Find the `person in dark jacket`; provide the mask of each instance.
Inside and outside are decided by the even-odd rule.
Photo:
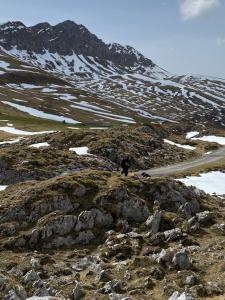
[[[121,174],[125,174],[123,175],[128,176],[129,169],[131,166],[131,162],[129,156],[126,157],[122,160],[121,165],[122,170]]]

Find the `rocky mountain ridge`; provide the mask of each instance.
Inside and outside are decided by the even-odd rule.
[[[197,123],[203,126],[212,125],[224,127],[225,101],[224,95],[225,87],[225,80],[206,76],[196,76],[188,75],[176,76],[164,70],[130,46],[124,46],[114,43],[108,45],[91,33],[82,25],[78,25],[71,21],[66,21],[54,26],[44,23],[29,27],[20,22],[8,22],[0,26],[0,75],[1,111],[10,111],[10,115],[29,114],[37,118],[41,114],[36,111],[31,113],[31,109],[40,110],[42,114],[50,113],[52,118],[66,121],[70,120],[73,124],[81,123],[88,124],[104,124],[108,126],[120,123],[132,123],[147,122],[151,120],[174,123],[184,122]],[[21,104],[17,100],[25,103]]]
[[[129,46],[124,47],[118,44],[113,44],[107,45],[93,34],[83,25],[78,25],[72,21],[66,21],[51,27],[50,23],[41,23],[34,26],[28,27],[21,22],[8,22],[0,26],[0,45],[8,51],[15,47],[19,50],[24,50],[37,53],[42,54],[48,51],[51,53],[57,53],[64,56],[71,56],[72,54],[96,57],[100,60],[105,61],[110,61],[118,65],[121,65],[127,67],[134,67],[138,65],[142,65],[148,67],[154,67],[155,65],[151,60],[147,59],[141,54],[133,48]]]

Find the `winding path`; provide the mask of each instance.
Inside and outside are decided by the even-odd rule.
[[[163,167],[146,170],[144,170],[137,172],[138,175],[142,175],[144,173],[151,176],[160,177],[166,176],[178,173],[179,172],[184,171],[200,166],[206,165],[206,164],[215,162],[225,158],[225,147],[222,147],[217,150],[212,152],[209,154],[205,154],[201,157],[197,159],[184,162],[171,165]]]

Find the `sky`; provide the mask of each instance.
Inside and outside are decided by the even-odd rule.
[[[225,78],[225,0],[20,0],[0,0],[0,22],[13,21],[21,21],[28,25],[32,25],[42,22],[48,22],[53,25],[66,20],[72,20],[87,27],[93,33],[107,43],[113,42],[117,42],[123,45],[131,45],[161,67],[175,74],[197,74],[208,75]]]

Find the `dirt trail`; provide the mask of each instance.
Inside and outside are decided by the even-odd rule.
[[[140,175],[143,173],[145,173],[151,176],[154,176],[159,177],[171,175],[179,172],[188,170],[196,167],[201,166],[218,161],[225,158],[225,147],[222,147],[217,150],[210,153],[211,154],[206,154],[204,155],[200,158],[193,160],[167,166],[153,169],[139,171],[137,174]]]

